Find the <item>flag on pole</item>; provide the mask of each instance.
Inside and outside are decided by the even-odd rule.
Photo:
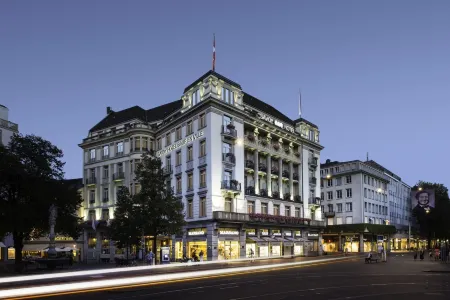
[[[213,36],[213,53],[212,66],[212,70],[215,71],[215,63],[216,59],[215,52],[215,33]]]
[[[301,105],[302,107],[301,96],[301,91],[299,88],[299,105],[298,103],[299,107],[299,116],[300,118],[302,114]]]

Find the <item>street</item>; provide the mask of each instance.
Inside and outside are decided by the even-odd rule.
[[[77,294],[63,295],[46,298],[51,299],[107,299],[111,300],[130,299],[176,299],[181,297],[185,300],[196,299],[233,300],[256,299],[298,299],[299,297],[319,299],[364,299],[368,298],[399,299],[423,299],[424,297],[436,299],[449,299],[450,293],[450,265],[428,260],[415,262],[410,254],[402,255],[392,254],[389,258],[387,263],[379,263],[365,264],[362,258],[356,258],[350,261],[328,262],[273,271],[267,270],[244,274],[238,274],[230,276],[219,276],[196,279],[181,280],[174,282],[161,283],[109,290],[93,291]]]

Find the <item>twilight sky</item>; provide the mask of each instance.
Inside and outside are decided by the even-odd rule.
[[[297,117],[298,88],[302,88],[303,116],[320,127],[321,141],[325,148],[320,159],[344,160],[365,159],[368,151],[370,157],[399,175],[411,186],[421,179],[443,183],[450,187],[449,171],[450,55],[450,0],[307,1],[230,0],[100,1],[87,0],[69,1],[32,1],[2,0],[0,6],[0,103],[10,108],[10,120],[18,123],[21,133],[41,135],[65,151],[66,177],[70,178],[82,176],[82,153],[78,145],[88,134],[88,130],[105,116],[107,105],[117,111],[134,105],[151,108],[180,98],[184,88],[211,68],[212,34],[216,33],[217,72],[241,84],[245,91],[276,107],[292,119]]]

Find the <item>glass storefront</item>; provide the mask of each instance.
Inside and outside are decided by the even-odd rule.
[[[271,243],[271,256],[281,256],[281,244],[279,243]]]
[[[183,242],[178,240],[175,243],[174,251],[175,259],[176,260],[183,259]]]
[[[294,244],[294,255],[304,255],[304,249],[303,245],[298,244]]]
[[[246,245],[246,256],[247,258],[251,258],[253,252],[253,257],[257,257],[256,247],[256,243],[252,242],[247,242]]]
[[[260,245],[258,248],[258,255],[259,253],[258,257],[268,257],[269,255],[269,249],[268,245]]]
[[[202,251],[203,253],[203,259],[206,260],[208,259],[207,254],[207,241],[205,240],[203,241],[197,241],[187,242],[187,257],[195,261],[199,261],[199,256]]]
[[[391,250],[394,251],[405,251],[409,250],[408,247],[408,239],[406,238],[393,238],[395,239],[391,239]]]
[[[219,241],[218,244],[218,260],[239,259],[240,257],[239,249],[240,251],[239,241]]]

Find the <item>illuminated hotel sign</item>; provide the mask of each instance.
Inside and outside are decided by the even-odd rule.
[[[292,133],[294,133],[294,128],[283,123],[273,118],[261,113],[258,113],[258,117],[262,120],[263,120],[274,125]]]
[[[181,147],[191,143],[193,142],[204,135],[204,131],[202,130],[185,138],[169,146],[164,149],[157,151],[156,154],[157,157],[161,157],[161,156],[169,153]]]
[[[219,230],[219,234],[222,235],[239,235],[239,232],[234,230]]]

